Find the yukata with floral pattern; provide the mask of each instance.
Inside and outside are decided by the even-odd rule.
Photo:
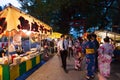
[[[98,50],[98,64],[99,70],[101,75],[105,77],[109,77],[110,75],[110,64],[112,60],[113,52],[114,48],[113,45],[108,42],[106,42],[100,46]]]
[[[80,70],[81,66],[82,56],[81,58],[82,52],[82,48],[79,41],[77,40],[74,45],[74,55],[75,59],[74,63],[75,61],[74,67],[75,65],[75,70]]]
[[[86,55],[86,64],[87,72],[86,79],[88,80],[92,77],[93,79],[94,75],[94,73],[95,69],[94,71],[95,67],[95,45],[91,40],[91,35],[90,34],[87,36],[88,40],[83,46],[82,49],[83,47],[83,53],[87,54]]]
[[[94,75],[95,63],[95,53],[94,52],[89,54],[86,52],[86,57],[87,71],[87,76],[93,76]],[[95,44],[94,46],[93,42],[89,41],[86,43],[86,49],[89,49],[87,48],[92,49],[94,50],[95,48]]]

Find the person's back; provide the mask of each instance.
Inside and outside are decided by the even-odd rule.
[[[100,44],[99,43],[96,38],[97,38],[97,35],[93,33],[92,34],[92,40],[95,46],[94,51],[95,49],[95,72],[98,72],[98,50],[97,52],[98,49]]]
[[[111,38],[107,37],[105,38],[104,39],[104,43],[99,47],[98,52],[98,63],[100,74],[105,78],[109,78],[110,76],[110,64],[112,60],[113,51],[114,49],[113,45],[108,42],[110,42],[109,39]]]
[[[92,38],[92,39],[94,43],[95,46],[95,50],[96,52],[99,47],[99,43],[96,38],[97,38],[97,35],[93,33],[91,34]]]
[[[109,55],[113,54],[113,52],[114,48],[112,44],[106,43],[105,42],[102,46],[103,50],[104,48],[103,54],[108,54]]]
[[[4,50],[1,50],[0,53],[0,57],[3,57],[5,54]]]
[[[50,47],[54,47],[54,42],[52,41],[50,41]]]
[[[90,78],[94,78],[94,74],[95,60],[95,46],[92,40],[91,34],[87,35],[87,37],[88,40],[85,44],[84,51],[86,55],[86,59],[87,69],[86,79],[89,80]]]
[[[97,50],[98,49],[100,44],[99,43],[96,39],[93,41],[95,44],[96,52]]]

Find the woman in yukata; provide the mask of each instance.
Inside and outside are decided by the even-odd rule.
[[[82,53],[82,48],[80,44],[80,41],[77,39],[74,45],[74,54],[75,62],[74,60],[75,64],[74,62],[75,70],[80,70],[81,66],[82,56],[81,57]]]
[[[87,70],[86,79],[89,80],[93,78],[94,78],[94,74],[95,62],[95,46],[92,40],[92,35],[90,34],[87,35],[87,40],[85,44],[84,44],[82,48],[83,48],[83,53],[85,53],[86,57],[86,68]]]
[[[101,76],[106,80],[106,78],[109,78],[110,74],[110,64],[112,60],[113,52],[114,48],[112,44],[108,43],[110,42],[110,38],[109,37],[105,37],[107,38],[104,38],[104,43],[99,47],[98,52],[98,65],[100,73]]]

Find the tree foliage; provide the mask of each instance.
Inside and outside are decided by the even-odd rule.
[[[71,27],[69,24],[70,24],[71,20],[75,20],[77,18],[72,18],[78,13],[82,16],[76,16],[78,17],[77,20],[80,20],[84,18],[86,21],[86,23],[84,27],[86,28],[86,30],[91,27],[99,27],[99,29],[104,29],[109,26],[110,28],[113,25],[119,25],[119,23],[120,21],[118,17],[120,16],[120,0],[17,0],[21,3],[22,7],[21,7],[22,9],[30,14],[35,17],[52,26],[53,30],[58,32],[65,33],[69,33],[69,31]],[[77,29],[81,29],[81,26],[77,27],[71,26]]]

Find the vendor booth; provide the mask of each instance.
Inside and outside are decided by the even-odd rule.
[[[111,38],[116,41],[120,41],[120,34],[113,32],[108,31],[104,31],[98,30],[99,31],[95,31],[95,32],[99,37],[104,38],[107,36],[109,36]]]
[[[55,39],[60,38],[62,34],[58,32],[53,32],[52,34],[48,36],[48,38]]]
[[[109,36],[116,44],[114,45],[119,46],[120,46],[120,34],[113,32],[108,31],[104,31],[98,30],[99,31],[95,31],[95,35],[96,33],[98,37],[101,38],[102,43],[103,41],[102,42],[103,38],[106,38],[104,37]]]
[[[34,67],[36,65],[40,63],[41,59],[41,55],[42,55],[40,51],[38,50],[36,46],[41,45],[39,44],[42,39],[44,39],[51,34],[52,28],[46,24],[39,20],[27,14],[16,8],[12,6],[9,6],[4,9],[4,10],[0,12],[0,36],[1,40],[0,45],[0,80],[15,80],[15,79],[23,74]]]

